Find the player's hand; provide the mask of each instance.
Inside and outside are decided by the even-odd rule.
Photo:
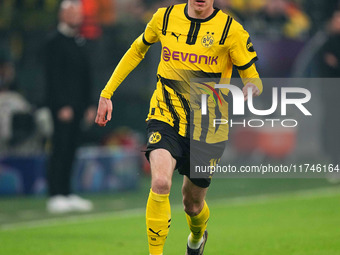
[[[251,88],[252,90],[252,95],[254,96],[258,96],[260,95],[260,91],[257,87],[257,86],[251,83],[247,83],[243,88],[244,100],[246,101],[248,98],[248,88]]]
[[[108,123],[107,122],[111,120],[113,106],[112,105],[112,101],[109,99],[102,97],[100,97],[98,105],[97,114],[95,121],[99,126],[104,126]]]

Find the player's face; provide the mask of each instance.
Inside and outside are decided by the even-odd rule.
[[[188,0],[189,9],[190,7],[194,12],[198,13],[207,14],[213,11],[213,6],[214,0]]]

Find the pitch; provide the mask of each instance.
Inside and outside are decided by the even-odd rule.
[[[340,202],[340,191],[339,186],[276,194],[263,194],[242,198],[216,199],[212,197],[208,200],[212,216],[208,224],[209,238],[205,251],[206,255],[224,254],[229,255],[268,255],[335,255],[340,254]],[[143,255],[148,254],[147,239],[145,232],[144,208],[140,208],[113,213],[98,214],[41,221],[36,221],[30,224],[24,223],[5,227],[0,232],[0,254],[13,255],[94,255],[110,255],[115,254],[134,255],[138,254]],[[180,205],[176,205],[172,211],[173,223],[166,244],[164,254],[169,255],[184,254],[188,232],[185,216]]]

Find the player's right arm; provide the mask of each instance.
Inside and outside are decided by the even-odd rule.
[[[111,98],[114,92],[127,76],[141,61],[144,57],[150,46],[145,44],[142,40],[143,34],[137,38],[130,48],[125,54],[115,69],[110,79],[101,93],[98,105],[97,114],[95,121],[99,126],[105,126],[110,119],[111,121],[112,111],[113,108]]]
[[[148,24],[143,34],[136,39],[129,49],[125,54],[115,69],[111,77],[103,90],[102,90],[99,101],[96,119],[95,122],[100,126],[105,126],[107,122],[111,120],[112,109],[112,105],[111,98],[114,92],[123,81],[128,75],[131,71],[135,69],[144,57],[150,46],[154,43],[159,41],[159,34],[160,19],[162,16],[161,9],[156,12],[151,20]]]

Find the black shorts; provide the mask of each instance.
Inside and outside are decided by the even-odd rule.
[[[196,185],[202,188],[210,187],[212,174],[208,173],[200,173],[198,177],[195,173],[195,179],[190,173],[191,171],[195,171],[195,166],[209,166],[217,163],[222,155],[225,148],[225,142],[222,142],[214,144],[209,144],[191,140],[178,134],[170,125],[164,122],[152,119],[147,122],[147,127],[148,139],[147,148],[145,152],[146,157],[149,161],[149,155],[152,150],[163,148],[167,150],[177,162],[176,167],[181,175],[185,175]]]

